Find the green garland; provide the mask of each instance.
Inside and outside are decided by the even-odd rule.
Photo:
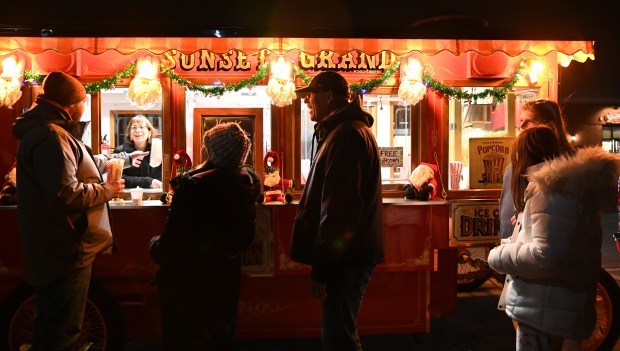
[[[42,75],[37,75],[28,70],[25,70],[24,75],[25,80],[28,81],[42,82],[44,78],[44,76]]]
[[[264,78],[266,77],[269,71],[269,64],[265,63],[250,79],[244,80],[236,84],[228,83],[221,86],[217,86],[209,88],[197,84],[181,77],[177,73],[166,67],[162,67],[162,72],[166,74],[170,79],[190,90],[196,92],[200,92],[207,96],[220,96],[229,91],[238,91],[245,87],[254,86]]]
[[[122,71],[115,73],[115,74],[100,81],[84,84],[86,92],[91,94],[103,90],[110,89],[116,84],[123,78],[128,78],[133,77],[136,66],[135,62],[132,62]],[[42,82],[45,76],[43,75],[37,75],[28,70],[27,69],[24,73],[25,80],[29,81]]]
[[[378,78],[374,78],[366,82],[359,84],[351,84],[349,89],[353,92],[357,94],[363,94],[368,93],[375,89],[382,84],[398,70],[401,62],[397,62],[389,68]],[[307,74],[296,65],[293,66],[295,75],[300,77],[304,84],[308,85],[311,79]]]
[[[530,65],[531,58],[524,58],[520,63],[511,80],[501,87],[488,88],[478,93],[472,94],[449,86],[434,80],[424,71],[423,76],[423,82],[432,89],[452,98],[471,100],[482,99],[492,95],[499,103],[503,102],[510,89],[515,85],[522,75],[524,70]],[[267,62],[249,79],[243,80],[236,84],[230,83],[208,88],[181,77],[171,69],[162,66],[161,70],[173,81],[192,91],[201,93],[207,96],[220,96],[229,91],[238,91],[244,88],[254,86],[267,76],[270,67]],[[133,76],[137,64],[133,61],[123,70],[98,82],[84,84],[87,93],[92,93],[111,88],[123,78],[129,78]],[[351,91],[357,94],[363,94],[371,92],[393,75],[401,67],[398,60],[378,78],[374,78],[363,83],[350,84]],[[306,86],[310,81],[310,77],[296,65],[293,66],[295,75],[299,76]],[[44,76],[35,74],[30,71],[26,70],[24,74],[26,80],[42,82]]]
[[[136,67],[136,63],[132,62],[122,71],[117,73],[98,82],[88,83],[84,85],[87,93],[91,94],[97,92],[101,90],[106,90],[112,88],[116,84],[123,78],[129,78],[133,76]]]
[[[510,81],[508,81],[503,87],[489,88],[485,89],[481,92],[473,94],[457,89],[451,87],[434,80],[425,72],[423,74],[423,82],[432,89],[450,97],[467,100],[473,100],[482,99],[488,97],[489,95],[494,97],[499,103],[503,102],[510,89],[515,85],[522,75],[525,68],[530,65],[531,58],[528,57],[523,59],[516,70],[514,75]]]

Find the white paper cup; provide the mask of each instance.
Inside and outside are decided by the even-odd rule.
[[[142,205],[143,197],[143,189],[138,187],[136,188],[130,190],[133,206],[134,205]]]

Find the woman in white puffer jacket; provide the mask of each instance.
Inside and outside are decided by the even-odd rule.
[[[579,343],[593,332],[596,319],[595,303],[597,282],[601,265],[601,250],[602,232],[600,223],[601,211],[616,211],[617,182],[620,171],[620,157],[605,151],[599,147],[579,148],[573,156],[560,156],[557,139],[549,127],[542,126],[524,130],[515,141],[512,154],[513,174],[511,187],[516,209],[522,213],[517,233],[489,253],[489,264],[494,270],[510,275],[506,288],[505,310],[508,315],[517,322],[517,350],[579,350]]]

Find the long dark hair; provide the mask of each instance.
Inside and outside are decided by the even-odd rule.
[[[532,166],[559,156],[563,154],[560,140],[557,137],[553,129],[545,125],[541,125],[524,129],[518,136],[513,145],[511,156],[512,169],[511,188],[514,206],[518,212],[522,212],[525,206],[524,192],[527,187],[528,181],[526,177],[527,169]]]
[[[568,136],[564,119],[560,107],[557,102],[544,99],[541,99],[528,102],[522,106],[521,110],[530,112],[534,115],[536,120],[552,129],[558,140],[560,149],[563,153],[568,152],[573,149],[567,137]]]

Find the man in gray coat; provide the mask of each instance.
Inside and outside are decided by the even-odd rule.
[[[89,287],[92,263],[99,252],[111,252],[113,242],[107,202],[121,193],[124,187],[123,181],[108,181],[104,183],[96,161],[88,147],[72,135],[72,130],[79,122],[84,111],[86,92],[82,84],[76,79],[62,72],[51,72],[43,82],[43,94],[37,98],[35,106],[16,120],[13,126],[13,133],[19,141],[17,156],[17,181],[19,185],[18,209],[20,238],[25,265],[27,282],[36,288],[37,304],[33,332],[32,350],[72,350],[79,336]]]

